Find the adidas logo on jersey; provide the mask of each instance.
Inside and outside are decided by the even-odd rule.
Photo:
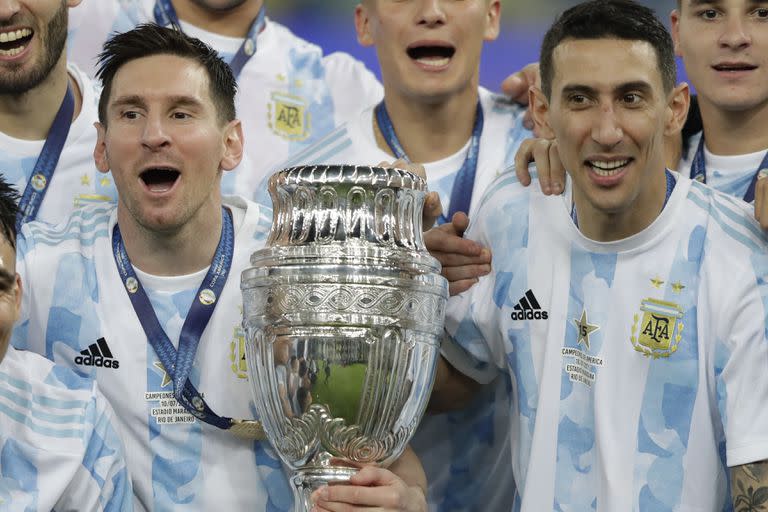
[[[75,364],[87,366],[91,366],[116,369],[119,368],[119,361],[114,358],[108,346],[104,337],[100,337],[97,342],[92,344],[86,349],[80,352],[81,355],[75,357]]]
[[[548,313],[541,308],[541,307],[530,288],[525,294],[524,297],[519,300],[518,304],[514,306],[514,310],[511,314],[511,320],[544,320],[548,319]]]

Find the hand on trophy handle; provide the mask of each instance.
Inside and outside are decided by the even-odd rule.
[[[479,277],[486,275],[491,271],[491,253],[489,249],[474,241],[464,238],[463,235],[469,224],[469,219],[464,212],[456,212],[450,222],[431,229],[425,233],[424,240],[427,248],[433,257],[439,260],[442,266],[442,275],[449,281],[449,294],[453,296],[466,291],[477,282]]]
[[[442,215],[443,211],[442,204],[438,193],[434,191],[426,193],[422,215],[422,227],[425,231],[434,226],[438,218]],[[386,168],[395,168],[405,170],[417,175],[427,181],[426,171],[423,165],[411,163],[403,159],[399,159],[392,162],[382,161],[376,166]]]

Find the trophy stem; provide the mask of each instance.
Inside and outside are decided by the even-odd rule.
[[[294,512],[309,512],[313,506],[310,498],[311,493],[324,485],[335,483],[341,483],[349,481],[350,477],[359,471],[355,468],[341,467],[316,467],[304,468],[296,471],[291,479],[293,485],[294,501]]]

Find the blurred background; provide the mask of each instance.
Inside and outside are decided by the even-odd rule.
[[[540,42],[544,32],[559,12],[578,3],[578,0],[502,0],[502,28],[500,36],[496,41],[486,44],[481,67],[481,85],[493,90],[499,90],[501,81],[509,74],[528,63],[537,61]],[[287,26],[298,35],[321,46],[327,54],[336,51],[344,51],[363,61],[380,77],[376,56],[373,48],[363,48],[357,44],[354,28],[354,8],[358,2],[354,0],[266,0],[269,16]],[[672,0],[645,0],[640,2],[654,9],[668,27],[669,15],[676,2]],[[678,65],[680,81],[685,79],[682,69]]]

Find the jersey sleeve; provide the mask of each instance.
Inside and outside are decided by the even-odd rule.
[[[87,424],[84,456],[81,464],[64,495],[64,503],[59,503],[59,508],[66,510],[118,511],[123,512],[133,511],[133,495],[130,477],[126,465],[124,447],[114,417],[113,410],[94,382],[92,399],[86,411]]]
[[[327,82],[332,93],[335,108],[337,125],[352,118],[366,108],[378,103],[383,97],[383,88],[372,72],[360,61],[345,53],[335,52],[324,57],[323,62]]]
[[[768,251],[764,250],[752,254],[751,265],[738,271],[736,267],[726,272],[721,268],[720,286],[713,290],[712,294],[723,295],[724,289],[729,291],[717,307],[708,313],[720,319],[715,342],[714,366],[715,388],[719,411],[726,439],[726,460],[730,467],[768,459],[768,355],[768,282],[764,279],[768,272]]]

